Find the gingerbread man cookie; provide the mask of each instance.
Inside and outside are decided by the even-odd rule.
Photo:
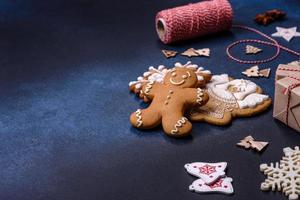
[[[152,66],[149,67],[148,71],[144,72],[143,75],[138,77],[136,81],[131,81],[129,84],[130,91],[134,93],[146,102],[147,102],[151,101],[144,95],[144,91],[142,90],[142,86],[146,84],[150,81],[159,82],[157,83],[162,83],[166,74],[171,70],[169,68],[168,70],[165,66],[161,65],[156,68]],[[190,61],[185,64],[184,65],[180,63],[175,63],[175,67],[184,68],[188,68],[194,71],[194,72],[197,76],[198,81],[197,86],[198,87],[204,87],[211,79],[212,75],[210,71],[208,70],[204,70],[204,68],[203,67],[199,67],[195,64],[191,64],[191,62]]]
[[[189,134],[192,128],[192,125],[184,115],[186,109],[198,104],[198,106],[204,105],[209,99],[208,95],[201,89],[197,88],[198,82],[197,75],[194,68],[182,67],[176,67],[166,72],[163,76],[162,81],[148,80],[146,84],[142,84],[140,90],[143,94],[145,98],[149,99],[151,103],[147,109],[139,109],[130,115],[130,122],[134,127],[142,129],[150,129],[161,124],[166,134],[170,136],[179,137],[185,136]]]
[[[199,107],[193,107],[188,118],[195,121],[205,121],[212,124],[219,125],[225,125],[230,123],[234,117],[249,117],[264,111],[271,105],[271,100],[268,95],[262,94],[262,89],[257,85],[251,81],[242,79],[236,79],[234,80],[226,74],[220,75],[214,75],[211,80],[207,85],[205,90],[209,95],[209,100],[205,106]]]

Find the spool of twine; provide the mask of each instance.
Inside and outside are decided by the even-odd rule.
[[[161,11],[156,15],[156,28],[158,35],[160,39],[163,43],[168,44],[178,41],[190,39],[209,34],[223,31],[231,29],[233,15],[232,10],[230,3],[226,0],[206,0],[201,2],[178,7]]]

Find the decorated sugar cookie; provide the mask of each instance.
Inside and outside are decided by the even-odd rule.
[[[206,86],[205,90],[209,95],[209,100],[206,105],[199,107],[195,107],[190,111],[189,119],[196,121],[205,121],[212,124],[219,125],[225,125],[231,122],[232,118],[237,117],[247,117],[261,112],[267,109],[271,104],[271,100],[268,95],[262,94],[262,89],[254,83],[248,80],[241,79],[237,79],[233,80],[226,74],[220,75],[214,75],[211,80]]]
[[[192,125],[184,115],[187,108],[190,108],[196,105],[201,106],[207,102],[209,97],[201,88],[198,88],[198,79],[194,66],[187,65],[185,66],[181,66],[175,67],[169,70],[159,69],[162,73],[158,72],[150,74],[146,74],[147,80],[142,79],[137,82],[131,84],[135,84],[134,89],[140,83],[139,90],[144,99],[151,101],[149,107],[145,109],[139,109],[131,114],[130,121],[133,126],[140,129],[151,129],[161,124],[166,134],[170,136],[179,137],[185,136],[189,134],[192,128]],[[154,78],[150,76],[158,76]]]

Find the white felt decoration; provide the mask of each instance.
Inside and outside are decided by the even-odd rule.
[[[214,182],[221,177],[225,175],[224,169],[225,170],[227,166],[227,163],[225,162],[213,163],[195,162],[193,163],[189,163],[184,166],[188,173],[202,179],[206,184],[210,184]]]
[[[231,194],[234,192],[233,187],[231,183],[232,182],[232,178],[226,177],[225,178],[221,178],[219,179],[214,183],[210,185],[205,184],[205,182],[201,179],[196,180],[189,186],[189,190],[192,191],[194,191],[198,193],[216,193],[214,192],[226,194]]]
[[[275,37],[281,37],[285,39],[285,40],[289,42],[293,37],[298,37],[300,36],[300,32],[297,32],[297,27],[286,28],[280,27],[276,27],[277,32],[273,33],[272,36]]]

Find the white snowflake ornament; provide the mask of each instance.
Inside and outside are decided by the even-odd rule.
[[[211,184],[213,183],[221,177],[225,175],[225,172],[224,172],[227,166],[227,163],[225,162],[213,163],[196,162],[192,163],[189,163],[184,166],[188,173],[201,179],[207,184]]]
[[[275,191],[276,189],[281,192],[288,196],[289,200],[295,200],[299,198],[300,192],[300,151],[298,145],[293,149],[288,147],[283,149],[284,155],[281,161],[275,163],[275,166],[272,162],[269,166],[266,164],[261,164],[259,169],[267,175],[267,179],[261,184],[261,190],[266,191],[270,190]]]

